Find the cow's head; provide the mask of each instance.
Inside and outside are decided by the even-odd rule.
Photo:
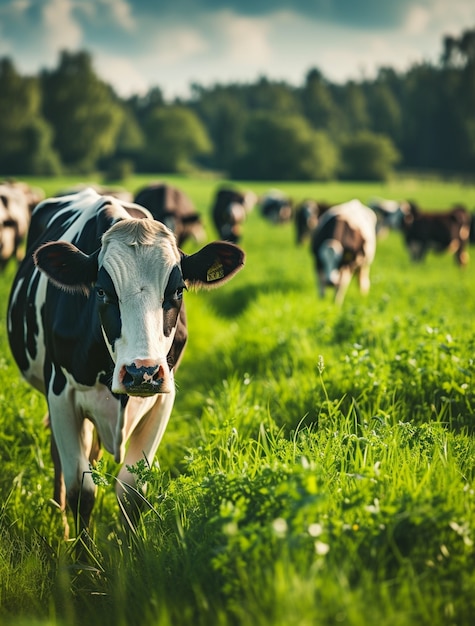
[[[341,271],[341,266],[344,254],[344,249],[340,241],[334,239],[330,239],[324,241],[320,247],[318,253],[318,257],[320,262],[321,268],[320,272],[321,278],[325,284],[332,286],[339,286]]]
[[[167,360],[173,342],[181,308],[183,290],[187,288],[215,287],[222,284],[243,267],[244,254],[240,248],[225,242],[212,242],[193,255],[185,255],[178,248],[173,233],[161,223],[150,219],[129,219],[117,222],[103,236],[101,249],[87,256],[71,243],[58,241],[45,244],[36,251],[34,257],[37,267],[58,287],[67,291],[86,293],[95,300],[105,342],[115,363],[111,388],[114,393],[144,396],[170,392],[173,382],[170,373],[171,365]]]

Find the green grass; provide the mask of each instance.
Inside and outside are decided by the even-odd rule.
[[[369,297],[363,298],[353,283],[340,310],[332,302],[330,293],[319,301],[308,247],[295,247],[292,225],[273,226],[263,221],[256,210],[245,224],[242,245],[247,255],[246,268],[219,291],[186,294],[191,339],[177,375],[178,393],[172,418],[154,464],[147,472],[149,509],[135,537],[123,535],[113,492],[116,464],[106,455],[98,473],[105,485],[99,486],[87,567],[76,558],[75,541],[62,541],[60,512],[51,504],[53,470],[43,420],[45,401],[21,380],[9,354],[5,328],[6,301],[15,269],[11,263],[0,280],[1,312],[0,343],[1,416],[0,537],[0,623],[50,625],[98,624],[307,626],[341,624],[352,626],[470,625],[474,616],[475,434],[474,423],[475,259],[462,271],[450,257],[430,255],[423,265],[411,265],[398,232],[379,242]],[[280,184],[295,200],[312,197],[338,202],[355,196],[366,202],[372,195],[415,199],[428,208],[439,208],[463,201],[471,210],[475,205],[475,187],[403,179],[386,185],[326,184]],[[210,239],[215,237],[208,217],[216,180],[166,177],[186,190],[204,215]],[[50,193],[74,181],[36,181]],[[241,184],[261,193],[276,184]],[[134,191],[147,180],[137,176],[127,184]]]

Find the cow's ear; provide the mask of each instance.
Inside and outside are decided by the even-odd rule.
[[[61,289],[71,292],[88,294],[92,284],[97,280],[99,250],[90,255],[86,255],[71,243],[62,241],[45,243],[36,250],[33,256],[35,264],[48,278],[54,284]]]
[[[197,252],[191,255],[187,255],[183,254],[181,264],[183,277],[188,286],[192,288],[212,288],[222,284],[234,276],[243,267],[245,255],[243,251],[237,246],[231,243],[219,241],[211,243],[207,245]]]

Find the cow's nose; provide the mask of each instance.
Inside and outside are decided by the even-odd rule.
[[[126,392],[131,395],[149,395],[160,392],[164,379],[164,371],[162,365],[144,366],[138,366],[134,363],[124,366],[123,371],[122,383]]]

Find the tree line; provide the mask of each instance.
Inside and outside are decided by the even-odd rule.
[[[195,167],[218,171],[231,178],[254,180],[327,180],[331,179],[384,180],[397,168],[468,174],[475,170],[475,29],[465,31],[458,37],[444,37],[439,61],[435,63],[421,62],[400,73],[389,67],[382,67],[375,78],[336,84],[331,82],[316,67],[309,70],[302,85],[297,87],[262,77],[254,83],[215,84],[209,87],[193,83],[190,96],[166,102],[160,87],[153,87],[145,96],[137,95],[123,99],[95,73],[92,56],[86,51],[61,53],[57,67],[34,76],[21,76],[10,57],[0,58],[0,172],[4,175],[50,175],[104,171],[111,180],[119,180],[134,172],[186,172]]]

